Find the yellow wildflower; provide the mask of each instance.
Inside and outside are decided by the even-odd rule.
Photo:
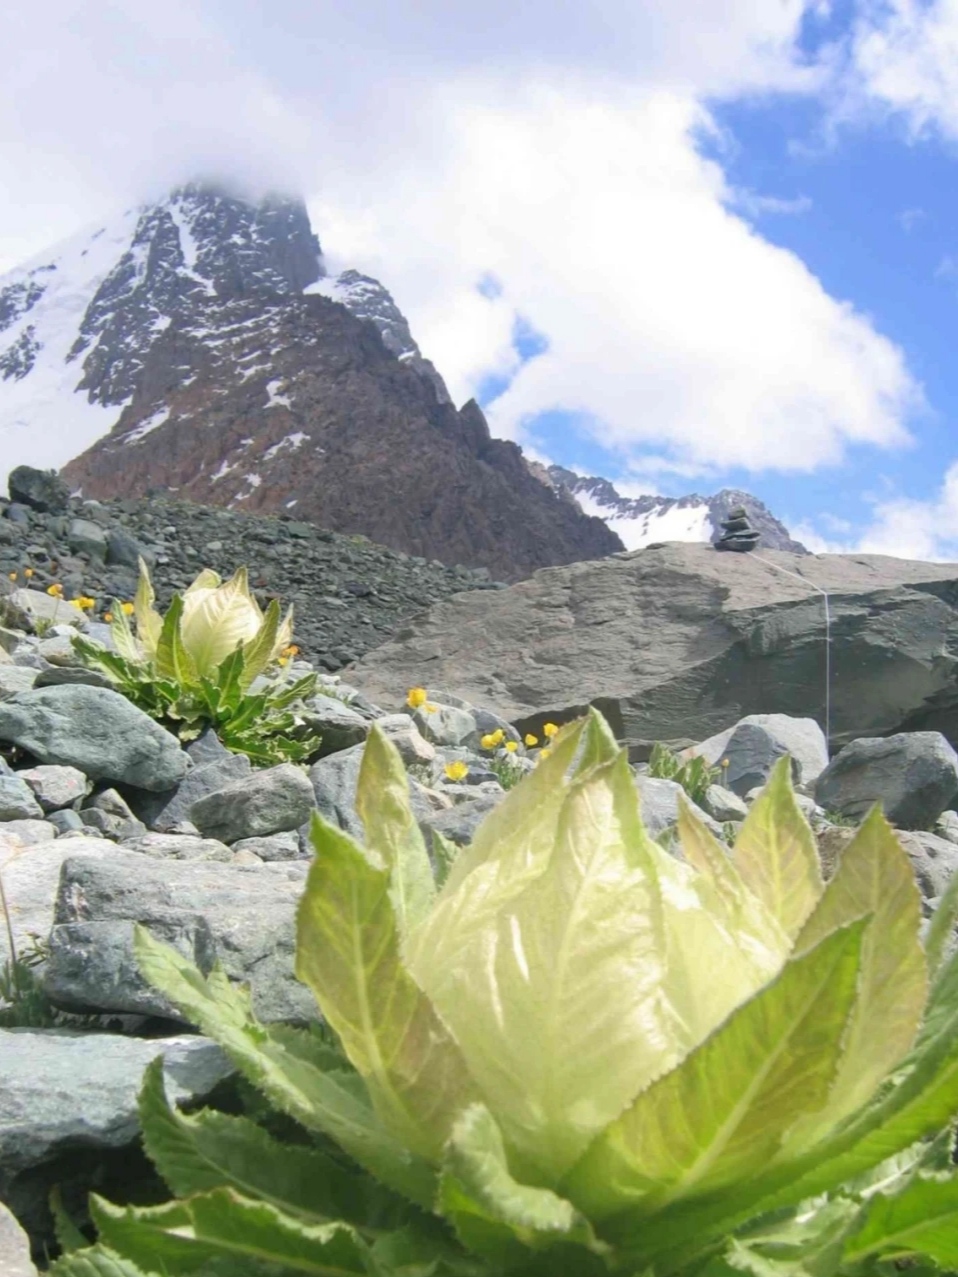
[[[34,569],[30,567],[24,568],[24,575],[26,579],[30,579],[34,574]]]
[[[535,747],[538,743],[538,738],[534,735],[530,733],[527,733],[524,738],[524,744],[528,747]]]
[[[539,752],[538,759],[541,759],[547,757],[551,754],[552,750],[550,746],[547,746],[542,748]]]
[[[428,702],[422,707],[426,713],[435,713],[438,709],[438,704]]]
[[[427,692],[425,688],[421,687],[414,687],[409,689],[406,700],[407,705],[413,709],[421,708],[427,701]]]
[[[84,611],[90,611],[96,606],[96,599],[91,596],[80,595],[72,600],[75,605]]]
[[[113,621],[114,617],[112,612],[107,611],[103,613],[102,618],[104,622],[109,623]]]
[[[282,651],[284,656],[292,658],[299,654],[300,648],[296,645],[290,644]]]
[[[556,735],[559,730],[559,726],[551,722],[547,722],[543,727],[543,734],[545,737],[550,739]]]
[[[459,782],[468,774],[469,769],[467,764],[461,760],[456,760],[445,764],[444,772],[446,776],[450,781]]]
[[[510,753],[514,753],[518,748],[518,743],[513,740],[506,741],[504,746],[505,750]]]
[[[17,577],[17,573],[14,571],[9,573],[8,574],[8,578],[12,581],[16,581]]]
[[[133,614],[134,610],[134,603],[127,601],[125,601],[120,603],[120,608],[123,614],[126,616]]]
[[[285,667],[288,663],[290,657],[284,655],[277,658],[277,662],[281,667]]]
[[[480,745],[482,749],[487,750],[495,748],[495,743],[492,734],[485,734],[480,739]]]
[[[63,585],[60,583],[54,583],[46,588],[46,593],[52,597],[58,598],[62,598],[63,592]]]

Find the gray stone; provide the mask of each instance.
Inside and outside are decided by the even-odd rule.
[[[702,756],[712,767],[727,763],[722,769],[722,784],[742,797],[750,790],[765,783],[778,759],[787,752],[792,758],[794,781],[803,784],[813,783],[828,764],[828,749],[823,731],[814,719],[792,717],[782,714],[758,714],[748,716],[731,728],[688,750],[686,754]]]
[[[950,806],[958,793],[958,756],[939,732],[910,732],[882,738],[864,738],[853,741],[836,756],[817,780],[815,798],[825,810],[856,818],[863,817],[875,802],[881,802],[887,819],[905,829],[931,829],[942,812]]]
[[[138,569],[138,559],[142,556],[149,563],[153,557],[139,542],[121,529],[112,527],[107,534],[105,558],[107,565],[118,565]]]
[[[321,752],[323,756],[362,743],[368,734],[370,723],[362,715],[334,697],[319,693],[306,700],[302,716],[310,731],[320,733],[322,739]]]
[[[355,802],[364,746],[356,746],[317,761],[310,769],[309,775],[318,811],[327,822],[346,831],[359,841],[363,841],[364,829],[356,811]],[[413,812],[420,822],[433,814],[434,810],[423,786],[410,779],[410,799]],[[301,833],[301,841],[308,833],[308,825]]]
[[[703,808],[712,818],[721,823],[744,820],[748,812],[745,802],[734,792],[720,785],[712,784],[707,789]]]
[[[176,833],[149,832],[123,840],[123,849],[159,859],[168,859],[180,861],[231,862],[233,853],[227,845],[215,839]]]
[[[46,817],[48,823],[54,826],[61,836],[67,833],[83,831],[85,824],[77,811],[68,808],[51,812]]]
[[[912,863],[925,905],[926,915],[930,915],[953,877],[958,871],[958,848],[949,840],[941,838],[930,832],[899,830],[897,835]]]
[[[45,941],[53,923],[54,908],[62,863],[70,857],[79,855],[100,856],[116,852],[110,843],[85,837],[53,840],[49,837],[39,844],[25,845],[7,837],[0,829],[0,871],[11,919],[14,941],[19,952],[36,936]],[[0,927],[0,966],[9,956],[6,927]]]
[[[42,817],[43,811],[29,786],[19,777],[0,776],[0,822],[38,818]]]
[[[73,646],[72,639],[69,635],[58,634],[44,637],[37,647],[37,654],[46,662],[57,667],[77,667],[82,663]]]
[[[447,689],[469,703],[488,707],[521,731],[538,726],[547,714],[559,723],[594,703],[637,759],[656,741],[689,743],[722,731],[750,713],[778,713],[825,722],[825,607],[820,590],[830,593],[832,746],[840,746],[857,737],[914,728],[940,731],[958,740],[958,704],[953,693],[958,672],[958,569],[952,564],[927,564],[871,555],[801,555],[763,549],[751,555],[719,555],[707,544],[674,543],[543,570],[507,589],[461,592],[405,621],[396,638],[367,653],[350,669],[349,678],[387,708],[397,708],[405,689],[414,685]]]
[[[232,753],[220,740],[212,728],[207,728],[197,738],[186,745],[186,751],[197,768],[226,759],[246,756],[239,756]]]
[[[20,779],[28,785],[37,799],[44,812],[54,812],[71,805],[89,794],[91,787],[90,781],[79,768],[59,765],[42,765],[17,772]]]
[[[6,841],[14,845],[24,847],[46,842],[57,837],[57,828],[46,820],[31,818],[26,818],[7,821],[0,825],[0,841]]]
[[[21,464],[13,469],[8,477],[7,483],[11,501],[25,505],[42,513],[60,513],[67,510],[70,496],[69,485],[53,470],[45,471]]]
[[[191,805],[189,818],[205,836],[219,838],[222,842],[232,843],[244,838],[268,835],[298,828],[306,821],[314,805],[312,785],[304,772],[294,764],[286,763],[254,773],[247,778],[206,795]]]
[[[303,859],[303,855],[298,834],[292,830],[267,836],[242,839],[232,844],[232,852],[237,853],[250,852],[263,862],[268,862]]]
[[[231,753],[221,746],[222,752],[216,755],[212,749],[187,751],[194,760],[213,756],[214,761],[199,764],[189,772],[175,789],[154,795],[136,795],[133,800],[134,811],[151,829],[161,832],[188,833],[198,832],[190,817],[191,808],[195,802],[236,782],[243,781],[253,773],[250,761],[246,755]]]
[[[86,630],[88,623],[85,613],[71,602],[33,589],[23,588],[14,591],[0,604],[0,614],[6,614],[9,623],[19,629],[32,630],[38,621],[45,624],[67,623],[79,630]]]
[[[105,561],[107,552],[107,537],[102,527],[90,520],[76,518],[70,521],[67,538],[70,549],[76,553],[85,553],[92,559],[101,562]]]
[[[93,780],[106,779],[151,791],[168,790],[185,775],[190,761],[175,738],[118,693],[88,686],[60,686],[28,691],[0,703],[0,740],[9,741],[28,751],[41,762],[75,766]]]
[[[51,686],[74,685],[85,685],[113,690],[115,686],[108,676],[99,670],[64,666],[52,666],[38,672],[34,686],[38,688]]]
[[[125,818],[97,808],[85,808],[80,813],[85,828],[100,831],[104,836],[116,841],[130,839],[146,833],[146,825],[134,818]]]
[[[116,789],[108,788],[95,794],[85,806],[84,811],[92,809],[101,811],[124,820],[134,819],[134,814],[125,800]]]
[[[434,745],[447,746],[460,746],[472,749],[479,749],[479,733],[474,716],[468,711],[452,706],[428,702],[433,708],[428,710],[425,704],[413,712],[413,721],[425,739]]]
[[[6,1277],[37,1277],[37,1270],[30,1257],[30,1245],[28,1236],[10,1210],[0,1201],[0,1272]]]
[[[935,825],[933,831],[936,835],[954,843],[958,844],[958,812],[949,810],[942,813]]]
[[[173,945],[207,972],[217,959],[232,979],[250,982],[256,1013],[265,1020],[309,1020],[318,1016],[311,993],[294,977],[295,915],[307,866],[302,863],[248,867],[229,864],[160,860],[112,847],[104,857],[69,856],[62,868],[44,982],[49,996],[61,1006],[182,1018],[140,974],[133,953],[133,926],[139,921],[158,938]]]
[[[680,800],[684,800],[697,818],[719,837],[722,833],[721,825],[688,798],[681,785],[674,781],[637,774],[634,780],[639,797],[641,819],[650,837],[656,838],[678,822]]]
[[[432,761],[436,756],[436,747],[424,738],[410,715],[403,713],[397,713],[383,716],[376,720],[376,725],[397,749],[405,765]]]
[[[478,827],[487,814],[494,809],[505,796],[505,790],[498,794],[489,793],[473,796],[467,801],[462,802],[447,810],[433,813],[419,820],[420,825],[426,833],[432,830],[461,847],[472,841]]]
[[[30,690],[37,682],[39,671],[33,668],[12,664],[0,666],[0,700],[5,700],[18,693]]]

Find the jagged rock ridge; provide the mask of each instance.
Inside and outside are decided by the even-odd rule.
[[[561,466],[551,465],[547,472],[550,481],[558,487],[574,495],[585,512],[603,518],[622,539],[628,549],[639,549],[659,541],[716,542],[721,534],[721,522],[735,506],[744,505],[752,525],[761,535],[760,543],[764,548],[802,554],[807,553],[806,547],[792,539],[787,529],[758,498],[742,490],[724,489],[709,497],[692,494],[678,498],[647,495],[631,498],[622,497],[612,483],[604,478],[579,475]]]
[[[621,549],[621,543],[600,520],[588,518],[533,478],[514,444],[493,440],[476,404],[456,411],[438,373],[422,356],[400,311],[384,286],[351,270],[330,280],[303,202],[274,195],[254,204],[221,190],[191,184],[154,206],[131,211],[111,227],[78,239],[0,282],[0,453],[5,464],[57,465],[86,496],[144,495],[162,489],[195,501],[254,511],[286,513],[425,557],[489,568],[498,578],[514,579],[546,565],[600,556]]]

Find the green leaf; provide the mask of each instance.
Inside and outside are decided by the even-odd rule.
[[[621,1227],[626,1236],[642,1230],[645,1216],[683,1198],[707,1194],[761,1175],[796,1119],[820,1106],[827,1097],[841,1051],[844,1028],[855,999],[864,923],[860,922],[831,935],[804,956],[787,964],[777,979],[737,1010],[715,1034],[680,1064],[641,1094],[624,1114],[603,1131],[561,1187],[591,1219],[629,1212]]]
[[[241,650],[245,659],[245,667],[242,678],[242,690],[246,690],[254,680],[265,670],[272,660],[280,624],[280,608],[278,600],[274,599],[269,602],[261,627],[255,637],[243,645]]]
[[[191,1117],[174,1111],[166,1099],[161,1058],[148,1067],[138,1105],[144,1148],[174,1195],[183,1197],[220,1187],[229,1187],[246,1196],[262,1200],[290,1213],[312,1217],[314,1223],[342,1219],[355,1223],[363,1222],[368,1199],[363,1181],[314,1147],[282,1144],[250,1120],[206,1109]]]
[[[818,902],[824,887],[815,837],[795,799],[791,783],[791,759],[786,755],[777,762],[763,791],[752,805],[735,841],[733,859],[739,874],[752,893],[761,900],[789,937],[794,939]]]
[[[274,1104],[310,1130],[319,1131],[336,1141],[353,1159],[407,1199],[429,1208],[435,1192],[435,1177],[430,1167],[389,1134],[370,1106],[367,1097],[357,1094],[355,1075],[322,1070],[313,1060],[289,1050],[258,1023],[252,1013],[248,989],[232,985],[219,967],[206,977],[172,948],[153,939],[143,927],[135,927],[135,953],[143,975],[172,1001],[187,1019],[220,1044],[247,1079],[264,1092]]]
[[[103,1246],[97,1245],[82,1251],[78,1251],[65,1256],[56,1261],[49,1270],[49,1277],[152,1277],[160,1271],[156,1267],[139,1268],[134,1263]]]
[[[143,652],[135,639],[126,614],[118,600],[114,599],[111,607],[112,620],[110,624],[111,636],[118,653],[123,658],[133,664],[142,664],[144,660]]]
[[[367,847],[385,866],[389,876],[389,893],[397,926],[403,941],[414,926],[428,914],[435,895],[435,886],[430,862],[421,831],[411,809],[408,780],[399,752],[378,727],[374,725],[366,742],[357,787],[356,810],[364,826]]]
[[[605,1265],[595,1261],[606,1249],[596,1240],[590,1224],[570,1203],[549,1190],[520,1183],[510,1173],[501,1132],[485,1105],[473,1105],[460,1116],[449,1139],[440,1186],[440,1209],[451,1220],[461,1241],[470,1249],[501,1265],[522,1265],[532,1251],[570,1248],[577,1272],[605,1271]],[[557,1256],[551,1255],[550,1271],[556,1271]]]
[[[246,688],[248,684],[246,677],[246,661],[243,648],[239,646],[225,658],[216,669],[215,680],[219,695],[219,702],[227,714],[233,715],[243,701]]]
[[[468,1074],[459,1051],[427,998],[408,973],[400,957],[400,936],[392,901],[390,872],[373,864],[352,838],[313,815],[312,840],[316,853],[298,911],[296,974],[313,990],[323,1014],[337,1034],[350,1060],[366,1081],[374,1106],[385,1124],[420,1155],[437,1162],[456,1112],[471,1098]]]
[[[432,830],[431,834],[435,879],[438,888],[442,888],[447,880],[452,868],[459,856],[462,850],[459,845],[436,830]]]
[[[51,1190],[49,1196],[49,1206],[53,1220],[56,1239],[63,1252],[68,1254],[89,1247],[90,1241],[81,1231],[63,1205],[60,1185],[55,1185]]]
[[[593,768],[570,785],[565,784],[566,755],[542,778],[551,756],[492,813],[492,820],[512,801],[513,820],[500,845],[463,880],[458,872],[470,849],[458,860],[432,914],[410,939],[410,968],[461,1046],[469,1069],[503,1129],[510,1153],[520,1152],[519,1172],[552,1184],[574,1163],[594,1134],[615,1117],[643,1085],[679,1059],[681,1026],[663,993],[665,947],[656,877],[639,824],[636,791],[624,752]],[[572,732],[561,744],[567,752],[578,740]],[[475,837],[486,842],[485,821]]]
[[[164,619],[156,650],[155,661],[157,670],[161,677],[167,677],[173,680],[181,687],[189,687],[195,684],[198,677],[195,663],[183,644],[180,627],[184,606],[182,596],[175,594]]]
[[[265,1272],[268,1265],[280,1265],[282,1272],[311,1274],[315,1277],[345,1277],[352,1274],[368,1277],[368,1247],[350,1226],[339,1223],[314,1225],[289,1217],[266,1203],[251,1201],[228,1189],[219,1189],[160,1207],[116,1207],[94,1197],[90,1207],[105,1243],[131,1255],[135,1262],[161,1264],[162,1270],[171,1274],[189,1273],[212,1261],[224,1277],[244,1277]]]
[[[789,1139],[795,1150],[826,1134],[837,1122],[862,1106],[912,1047],[920,1025],[928,991],[927,964],[920,939],[921,901],[911,863],[878,806],[871,811],[843,853],[839,866],[796,941],[796,952],[802,952],[842,926],[866,914],[872,916],[863,939],[858,998],[848,1025],[843,1055],[826,1105],[815,1115],[797,1124]]]
[[[958,1268],[958,1178],[952,1176],[948,1180],[916,1178],[902,1193],[891,1197],[878,1194],[869,1203],[862,1226],[847,1242],[844,1254],[845,1261],[854,1264],[871,1257],[896,1260],[914,1257],[927,1259],[947,1270]]]
[[[937,976],[945,961],[949,945],[953,938],[956,925],[958,921],[958,875],[953,875],[934,912],[925,939],[925,949],[930,973],[933,977]]]
[[[148,655],[154,658],[162,629],[163,621],[154,607],[155,595],[145,561],[140,557],[138,561],[139,567],[139,576],[137,589],[134,598],[134,615],[137,627],[137,637]]]

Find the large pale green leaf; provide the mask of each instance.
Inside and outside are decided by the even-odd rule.
[[[175,1111],[168,1103],[164,1089],[162,1058],[148,1067],[139,1099],[139,1114],[145,1150],[171,1191],[180,1198],[219,1187],[229,1187],[246,1196],[261,1199],[289,1213],[311,1217],[314,1223],[340,1220],[361,1224],[369,1201],[363,1180],[314,1147],[279,1143],[253,1121],[207,1109],[190,1116]]]
[[[836,872],[796,940],[798,953],[816,944],[833,931],[866,914],[871,918],[863,939],[858,999],[849,1021],[843,1055],[826,1105],[820,1112],[798,1123],[790,1136],[789,1150],[797,1150],[823,1135],[872,1097],[879,1084],[906,1055],[916,1039],[928,992],[927,964],[920,939],[921,901],[910,860],[878,807],[872,810],[844,852]]]
[[[932,976],[936,977],[944,964],[952,943],[958,918],[958,873],[951,879],[934,912],[925,940],[925,946],[929,969]]]
[[[485,1105],[473,1105],[459,1117],[447,1147],[439,1197],[440,1210],[454,1225],[461,1241],[470,1249],[501,1265],[525,1267],[531,1252],[549,1250],[549,1273],[572,1271],[579,1277],[607,1271],[598,1257],[606,1250],[596,1239],[590,1224],[570,1203],[549,1190],[520,1183],[510,1173],[501,1132]]]
[[[350,1060],[365,1080],[374,1105],[382,1120],[409,1148],[437,1162],[456,1113],[473,1097],[469,1076],[458,1048],[439,1020],[429,1000],[407,971],[400,956],[400,936],[391,898],[391,874],[370,862],[365,853],[348,835],[313,816],[312,839],[316,853],[297,915],[297,975],[314,991],[326,1021],[335,1029]]]
[[[55,1262],[49,1270],[50,1277],[151,1277],[159,1271],[155,1268],[142,1269],[131,1261],[100,1245],[69,1254]]]
[[[323,1069],[310,1054],[291,1050],[254,1020],[247,988],[232,985],[219,967],[205,977],[175,950],[153,939],[143,927],[135,928],[135,953],[144,976],[171,1000],[191,1023],[218,1042],[245,1076],[276,1105],[311,1130],[319,1131],[336,1141],[348,1154],[393,1190],[427,1208],[432,1205],[436,1178],[431,1168],[388,1132],[372,1109],[358,1076]]]
[[[155,654],[156,670],[161,677],[173,679],[181,688],[187,688],[196,683],[198,676],[198,666],[184,644],[181,631],[181,622],[185,605],[181,596],[175,594],[163,622]]]
[[[435,886],[430,862],[421,831],[411,809],[408,778],[397,749],[378,727],[374,725],[366,742],[357,786],[356,809],[363,823],[367,848],[385,867],[389,875],[389,893],[400,936],[403,941],[412,928],[426,916],[435,895]]]
[[[481,867],[435,910],[413,937],[411,968],[463,1049],[469,1069],[502,1129],[511,1152],[521,1153],[517,1171],[554,1184],[596,1132],[621,1111],[638,1090],[677,1060],[681,1048],[674,1014],[665,994],[664,942],[656,876],[641,838],[635,788],[624,752],[611,762],[593,767],[567,787],[560,772],[535,798],[553,846],[534,877],[522,852],[517,872],[522,890],[499,891]]]
[[[110,633],[115,647],[120,656],[135,665],[140,665],[144,663],[145,652],[137,642],[134,636],[126,614],[123,610],[120,601],[114,599],[111,609],[112,620],[110,624]]]
[[[642,1231],[639,1218],[685,1197],[706,1194],[760,1176],[796,1119],[820,1106],[826,1099],[841,1052],[843,1032],[854,1002],[864,923],[857,923],[828,937],[806,955],[787,964],[777,979],[737,1010],[711,1038],[637,1098],[628,1110],[601,1134],[563,1184],[563,1191],[592,1219],[631,1212],[624,1232]]]
[[[242,678],[242,686],[245,691],[279,653],[277,649],[277,638],[280,626],[280,608],[278,600],[271,599],[259,629],[253,638],[244,643],[240,649],[243,653],[245,663]]]
[[[795,800],[791,784],[791,759],[785,755],[776,764],[762,793],[752,805],[735,841],[733,859],[742,881],[761,900],[789,937],[795,939],[824,890],[815,837]]]
[[[845,1244],[845,1263],[855,1264],[871,1258],[898,1259],[927,1258],[946,1270],[958,1269],[958,1179],[953,1175],[947,1179],[916,1179],[901,1193],[895,1196],[876,1195],[870,1201],[862,1226]]]
[[[162,629],[163,619],[154,607],[155,595],[145,560],[141,556],[138,560],[139,568],[139,579],[133,602],[138,639],[148,656],[154,657]]]
[[[353,1228],[340,1223],[310,1224],[286,1215],[266,1203],[251,1201],[228,1189],[219,1189],[160,1207],[117,1207],[93,1197],[90,1209],[104,1242],[141,1265],[152,1264],[160,1271],[171,1275],[191,1272],[200,1266],[221,1260],[223,1274],[238,1277],[265,1272],[268,1264],[278,1265],[281,1272],[310,1274],[314,1277],[369,1277],[369,1248]]]

